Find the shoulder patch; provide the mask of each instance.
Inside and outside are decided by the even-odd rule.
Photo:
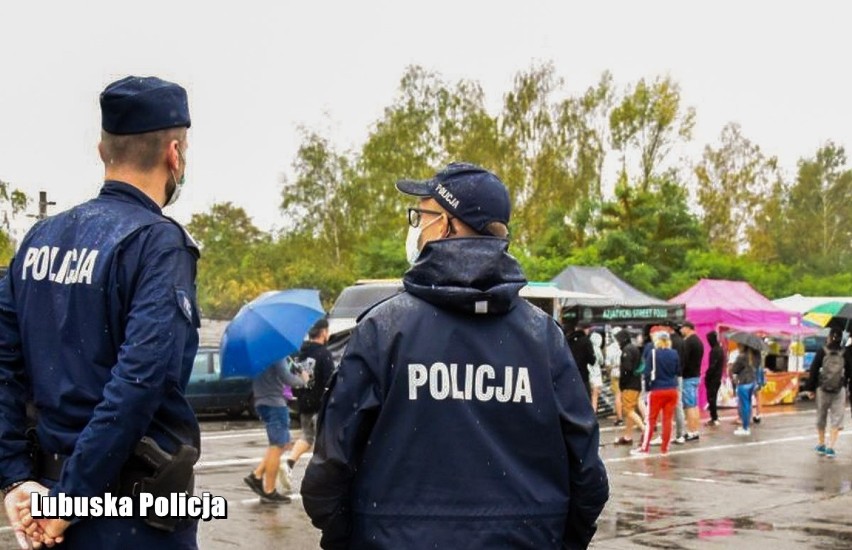
[[[187,291],[180,289],[175,289],[177,303],[179,308],[189,322],[193,324],[193,307]]]

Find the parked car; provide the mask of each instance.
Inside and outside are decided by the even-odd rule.
[[[358,280],[355,285],[344,288],[337,298],[328,315],[330,335],[350,330],[355,327],[358,316],[375,304],[403,291],[402,280],[392,279],[390,280]]]
[[[327,346],[332,355],[335,364],[339,364],[358,317],[372,306],[403,291],[402,281],[398,279],[388,280],[359,280],[354,285],[344,288],[337,298],[328,315],[329,327],[329,340]]]
[[[236,419],[246,413],[256,417],[252,402],[252,379],[245,377],[238,377],[222,378],[220,364],[218,347],[199,347],[195,360],[186,392],[186,396],[195,413],[224,413]]]

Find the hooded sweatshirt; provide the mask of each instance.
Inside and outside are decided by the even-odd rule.
[[[723,370],[725,363],[725,356],[724,351],[719,343],[717,333],[710,331],[707,335],[708,344],[710,345],[710,351],[708,364],[708,368],[705,374],[705,383],[709,385],[719,384],[722,378]]]
[[[595,522],[609,496],[606,471],[598,453],[599,429],[576,367],[557,323],[517,295],[526,282],[516,261],[507,252],[507,240],[488,237],[446,239],[428,243],[404,278],[405,292],[380,304],[363,316],[355,330],[339,367],[331,379],[320,418],[315,450],[302,485],[303,504],[314,525],[323,530],[322,548],[444,548],[551,547],[586,548],[595,531]]]

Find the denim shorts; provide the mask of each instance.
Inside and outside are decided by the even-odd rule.
[[[258,414],[265,425],[270,446],[283,446],[290,442],[289,421],[289,408],[261,405],[255,406]]]
[[[698,388],[700,380],[699,376],[694,378],[683,378],[682,403],[684,408],[693,408],[698,406]]]

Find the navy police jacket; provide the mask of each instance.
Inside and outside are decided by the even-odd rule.
[[[608,498],[608,477],[598,453],[599,429],[579,373],[557,323],[517,295],[526,282],[516,261],[507,252],[507,240],[489,237],[447,239],[427,243],[414,267],[404,277],[405,292],[380,304],[360,320],[325,395],[314,453],[301,486],[304,505],[315,526],[323,530],[322,548],[585,548],[595,532],[596,520]]]
[[[198,248],[178,224],[162,215],[158,205],[135,187],[116,181],[106,181],[98,197],[38,223],[25,237],[6,277],[0,281],[0,484],[34,478],[33,464],[25,449],[25,401],[31,400],[37,412],[36,432],[43,452],[69,457],[52,492],[88,497],[115,490],[114,482],[137,442],[145,435],[153,437],[166,451],[174,452],[180,442],[199,446],[198,423],[184,395],[198,343],[195,279]]]

